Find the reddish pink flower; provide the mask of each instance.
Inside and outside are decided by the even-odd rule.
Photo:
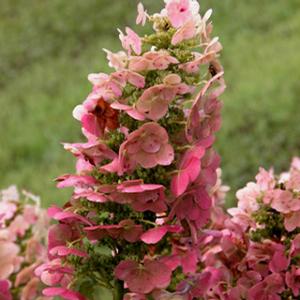
[[[71,242],[77,239],[78,239],[79,235],[78,231],[75,226],[75,228],[67,224],[55,224],[50,227],[48,233],[48,250],[51,251],[51,249],[60,246],[64,246],[69,242]],[[50,258],[52,258],[52,256],[50,253]]]
[[[204,296],[206,296],[209,289],[213,286],[214,286],[213,281],[213,274],[210,272],[202,272],[202,273],[191,276],[188,277],[187,280],[182,281],[177,287],[177,290],[179,294],[188,295],[188,299],[200,299]]]
[[[182,243],[174,244],[173,243],[172,250],[172,255],[163,257],[162,262],[168,266],[172,271],[176,269],[177,267],[181,266],[184,274],[191,274],[196,272],[199,259],[200,255],[200,252],[197,245],[191,245],[190,240],[188,239],[181,239]]]
[[[179,220],[187,219],[185,220],[195,221],[199,228],[205,224],[206,224],[210,217],[211,199],[205,190],[206,189],[199,188],[191,190],[185,193],[176,200],[172,207],[172,212],[171,210],[170,217],[171,217],[175,214]]]
[[[293,290],[293,295],[296,297],[298,297],[300,293],[300,268],[298,268],[294,265],[292,265],[291,271],[286,273],[285,276],[285,280],[288,287]]]
[[[94,136],[99,137],[103,136],[105,129],[113,130],[117,129],[119,125],[118,122],[118,112],[112,108],[111,108],[110,104],[105,101],[102,97],[95,96],[95,98],[88,99],[82,106],[78,106],[74,109],[73,116],[77,119],[82,122],[83,131]]]
[[[122,172],[120,173],[131,171],[135,169],[138,164],[144,168],[152,168],[158,165],[162,165],[166,166],[171,164],[174,158],[174,152],[173,147],[169,144],[169,140],[168,135],[165,129],[156,123],[152,122],[142,125],[140,128],[128,135],[127,139],[121,146],[119,151],[120,155],[120,163]]]
[[[41,281],[45,284],[49,286],[59,285],[60,284],[64,286],[67,286],[71,281],[74,270],[68,266],[63,264],[61,260],[56,258],[56,259],[51,260],[49,263],[45,263],[36,268],[35,273],[36,276],[40,277]]]
[[[73,255],[79,257],[86,257],[88,256],[86,252],[81,251],[75,248],[72,248],[64,246],[57,246],[52,248],[51,248],[49,252],[52,257],[65,257],[71,255]]]
[[[74,223],[79,223],[87,225],[93,225],[88,219],[82,216],[71,211],[64,210],[54,205],[49,208],[48,209],[48,215],[55,220],[62,222],[71,224]]]
[[[58,296],[64,298],[62,299],[71,300],[85,300],[86,298],[79,293],[68,289],[66,288],[54,287],[50,287],[52,288],[47,288],[43,290],[43,295],[50,297],[53,297]]]
[[[181,160],[177,174],[173,176],[171,183],[171,190],[173,194],[177,197],[183,194],[186,190],[188,186],[196,180],[200,172],[201,168],[201,159],[204,157],[206,149],[213,143],[213,137],[208,139],[200,142],[188,149]]]
[[[159,242],[168,232],[171,233],[179,233],[182,231],[182,227],[178,225],[164,225],[154,228],[153,228],[142,234],[142,235],[140,238],[144,243],[149,244],[155,244]]]
[[[87,232],[87,237],[91,240],[99,240],[105,237],[109,236],[115,239],[124,239],[129,242],[132,243],[138,241],[143,231],[143,227],[141,225],[137,225],[131,220],[123,220],[117,225],[102,225],[87,227],[83,229]]]
[[[9,281],[7,280],[1,280],[0,278],[0,299],[3,300],[12,300],[12,296],[10,292],[10,289],[11,285]]]
[[[171,278],[172,271],[164,264],[158,261],[154,260],[150,260],[146,258],[143,264],[130,260],[126,260],[119,263],[115,270],[115,276],[119,279],[124,281],[127,285],[130,291],[136,293],[147,294],[151,292],[155,289],[160,289],[165,288],[169,285]]]
[[[116,187],[118,192],[116,195],[112,195],[112,199],[115,201],[120,201],[124,203],[128,203],[131,204],[132,208],[136,210],[141,212],[149,210],[158,213],[165,211],[167,209],[164,199],[165,201],[164,189],[165,189],[162,185],[152,184],[144,184],[139,181],[126,181]]]
[[[57,178],[56,181],[58,181],[57,187],[60,188],[73,187],[78,188],[76,187],[82,188],[93,187],[96,183],[97,185],[97,180],[93,177],[92,176],[76,175],[71,175],[67,174]]]
[[[283,280],[281,275],[277,273],[273,273],[265,278],[262,282],[258,283],[251,288],[250,287],[249,294],[249,300],[258,300],[256,299],[265,300],[279,300],[282,298],[278,295],[285,290],[285,288]]]
[[[128,27],[126,27],[126,35],[121,31],[119,29],[119,37],[121,41],[123,48],[128,51],[128,52],[130,55],[132,50],[133,50],[135,54],[140,55],[142,51],[142,42],[140,38],[133,30]]]

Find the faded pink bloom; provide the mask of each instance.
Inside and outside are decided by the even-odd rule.
[[[171,55],[167,50],[161,50],[157,51],[151,51],[147,52],[142,56],[146,59],[149,60],[150,64],[150,70],[164,70],[168,68],[170,64],[178,64],[179,62],[176,58]]]
[[[14,185],[12,185],[6,189],[2,190],[1,189],[0,195],[0,199],[4,202],[12,201],[13,202],[19,202],[19,194],[16,186]]]
[[[141,165],[144,168],[152,168],[158,165],[162,165],[166,166],[171,164],[174,158],[174,152],[173,148],[169,143],[169,138],[167,133],[165,129],[156,123],[152,122],[143,125],[138,129],[128,135],[127,139],[121,146],[119,151],[120,159],[121,172],[129,172],[135,169],[137,165]]]
[[[153,86],[144,91],[142,95],[138,100],[136,104],[136,109],[141,113],[147,118],[156,122],[167,114],[169,105],[176,95],[176,91],[173,87],[164,85],[163,83],[159,85]]]
[[[285,280],[288,287],[293,290],[293,295],[296,297],[298,297],[300,293],[300,268],[298,268],[294,265],[292,265],[291,270],[285,274]]]
[[[171,41],[172,45],[176,45],[182,42],[183,41],[188,40],[194,38],[197,32],[196,26],[194,21],[193,19],[189,19],[181,28],[179,28],[173,36]]]
[[[222,47],[218,40],[218,38],[215,38],[208,44],[203,54],[195,53],[194,54],[195,59],[186,63],[180,64],[179,68],[183,70],[187,73],[194,74],[198,73],[200,70],[200,66],[203,65],[209,64],[214,62],[216,58],[218,52],[222,51]]]
[[[147,294],[151,292],[155,289],[165,288],[169,285],[171,278],[172,271],[163,263],[155,260],[151,260],[146,258],[143,264],[130,260],[121,261],[115,270],[115,276],[119,279],[124,281],[127,285],[130,291],[136,293]]]
[[[11,202],[5,201],[1,201],[0,204],[0,229],[2,224],[3,226],[5,222],[5,221],[11,219],[14,215],[17,209],[17,208],[16,204]]]
[[[164,70],[168,68],[170,64],[178,64],[179,62],[176,58],[171,55],[170,54],[167,50],[160,50],[158,51],[150,51],[143,54],[143,56],[131,56],[129,62],[129,67],[128,65],[129,70],[137,72],[140,72],[154,70]]]
[[[288,232],[292,232],[293,231],[297,228],[300,227],[300,209],[299,211],[290,213],[286,215],[285,214],[284,224],[285,228]]]
[[[131,117],[135,119],[140,121],[144,121],[145,119],[145,118],[144,114],[141,113],[136,110],[137,109],[133,107],[128,105],[117,102],[115,102],[111,104],[111,107],[114,109],[124,111]]]
[[[121,41],[123,48],[128,51],[129,54],[131,54],[132,50],[133,50],[135,54],[140,55],[142,51],[142,43],[141,39],[133,30],[128,27],[126,27],[126,35],[121,31],[119,29],[119,37]]]
[[[278,295],[285,290],[285,288],[283,280],[281,275],[277,273],[273,273],[265,278],[263,281],[258,283],[251,288],[250,287],[249,294],[249,300],[258,300],[256,299],[265,300],[279,300],[282,298]]]
[[[39,295],[40,282],[39,278],[33,276],[33,277],[30,278],[26,284],[22,289],[21,293],[21,297],[20,300],[30,300],[37,299],[38,293]]]
[[[24,268],[17,274],[15,282],[15,286],[17,287],[23,284],[28,282],[33,276],[34,278],[34,270],[37,268],[38,264],[39,263],[35,263],[29,266]]]
[[[272,169],[268,171],[267,171],[263,168],[259,168],[259,173],[255,176],[258,185],[260,186],[261,190],[266,191],[274,188],[276,183],[274,176],[274,172]]]
[[[288,191],[276,190],[271,191],[273,192],[274,197],[272,200],[271,204],[270,204],[272,208],[279,212],[286,214],[293,212],[299,211],[300,209],[300,199],[298,198],[294,198],[294,196],[292,192]]]
[[[105,237],[109,236],[115,239],[124,239],[129,242],[132,243],[138,241],[143,231],[143,227],[141,225],[137,225],[131,220],[123,220],[117,225],[100,225],[88,227],[83,228],[87,233],[87,237],[91,240],[99,240]]]
[[[147,12],[144,8],[143,4],[141,3],[139,3],[137,8],[138,10],[138,15],[136,19],[136,23],[137,25],[140,24],[144,26],[146,22],[147,18]]]
[[[190,5],[192,1],[188,0],[168,0],[166,6],[167,14],[172,24],[175,28],[177,28],[181,26],[188,20],[192,17],[191,7]],[[198,11],[199,9],[199,4],[198,6]]]
[[[112,52],[106,49],[103,49],[106,54],[107,54],[107,58],[109,62],[109,66],[116,69],[117,70],[123,70],[126,66],[126,65],[128,58],[127,54],[123,51],[120,51],[116,53],[112,53]]]
[[[252,182],[251,182],[246,185],[246,187],[237,191],[236,196],[238,200],[238,210],[234,209],[229,209],[228,211],[231,215],[235,215],[239,213],[243,213],[248,215],[252,215],[251,214],[259,209],[259,205],[257,201],[258,197],[262,194],[258,185]]]
[[[19,246],[14,243],[10,242],[11,241],[0,240],[0,267],[1,265],[0,272],[0,279],[5,280],[3,279],[8,279],[10,275],[19,270],[23,261],[23,259],[19,254],[20,250]]]

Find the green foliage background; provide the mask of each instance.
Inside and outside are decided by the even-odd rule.
[[[57,191],[52,179],[61,174],[73,171],[74,159],[63,150],[59,142],[73,142],[81,139],[79,124],[71,116],[72,108],[82,101],[90,90],[90,86],[86,78],[89,72],[108,71],[102,48],[119,50],[117,27],[122,28],[126,25],[134,25],[136,0],[0,0],[0,118],[1,122],[0,137],[0,188],[15,183],[41,195],[45,205],[55,202],[63,203],[70,191]],[[215,35],[219,35],[224,47],[222,61],[225,67],[228,88],[224,96],[223,127],[218,136],[218,149],[223,158],[223,173],[225,182],[232,186],[233,192],[254,177],[259,165],[266,167],[275,166],[278,171],[286,169],[292,155],[300,155],[300,86],[299,82],[300,76],[300,4],[299,0],[278,1],[268,0],[201,0],[202,12],[211,6],[214,10]],[[151,13],[161,8],[162,0],[144,0],[145,5]],[[232,192],[229,204],[234,200]]]

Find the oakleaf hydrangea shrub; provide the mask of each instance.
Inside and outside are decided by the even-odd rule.
[[[229,210],[229,215],[224,213],[217,204],[210,228],[210,237],[201,247],[202,259],[205,269],[218,266],[215,276],[214,286],[208,291],[204,299],[245,299],[249,300],[260,299],[299,299],[300,293],[300,266],[299,262],[300,244],[300,158],[294,158],[289,171],[278,176],[275,175],[273,169],[266,171],[262,167],[256,177],[256,181],[248,183],[245,187],[237,192],[238,206]]]
[[[194,0],[165,0],[165,8],[159,13],[151,15],[139,3],[136,23],[143,25],[147,22],[153,25],[153,33],[141,37],[128,26],[124,31],[118,30],[123,50],[116,53],[106,50],[109,65],[113,70],[110,74],[98,73],[90,74],[88,78],[92,85],[91,91],[83,103],[74,109],[73,115],[80,123],[86,141],[82,143],[64,144],[65,149],[71,152],[76,158],[76,174],[66,174],[57,179],[59,188],[71,187],[75,190],[63,209],[53,205],[49,210],[49,215],[58,222],[50,228],[48,251],[50,261],[39,268],[40,279],[48,286],[43,292],[46,297],[59,296],[65,299],[98,299],[95,290],[99,287],[111,290],[115,299],[192,299],[202,297],[214,282],[214,267],[204,271],[199,248],[209,233],[203,233],[203,228],[209,223],[212,212],[218,213],[218,209],[213,207],[218,195],[223,193],[218,177],[219,157],[214,148],[215,132],[219,130],[221,122],[220,113],[222,105],[218,98],[224,91],[223,69],[218,60],[222,47],[217,38],[212,36],[211,9],[201,16],[198,2]]]
[[[39,198],[25,191],[20,194],[15,186],[12,186],[7,189],[0,191],[0,300],[48,300],[52,299],[42,295],[42,290],[43,286],[34,270],[47,261],[47,249],[45,245],[49,220],[45,211],[40,206],[40,202]]]

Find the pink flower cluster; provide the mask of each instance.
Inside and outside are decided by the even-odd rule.
[[[213,221],[209,228],[203,232],[207,235],[201,247],[202,260],[206,270],[214,270],[213,277],[213,283],[203,296],[204,299],[227,299],[231,300],[242,299],[250,300],[259,299],[298,299],[300,294],[300,286],[299,282],[300,276],[299,260],[300,248],[300,230],[299,218],[294,217],[299,212],[300,194],[300,158],[294,158],[289,172],[284,173],[277,177],[273,174],[273,170],[267,171],[261,168],[256,178],[256,182],[248,183],[246,187],[237,192],[238,203],[236,208],[229,209],[230,216],[219,211],[218,220]]]
[[[201,264],[200,247],[202,243],[202,228],[208,223],[217,191],[219,157],[213,148],[215,132],[219,130],[221,121],[220,113],[222,105],[218,98],[225,89],[223,70],[218,61],[219,52],[222,48],[217,38],[211,38],[212,26],[209,20],[211,11],[200,17],[198,1],[192,0],[167,0],[165,9],[159,14],[149,15],[139,3],[137,23],[144,25],[146,21],[153,22],[154,33],[140,38],[129,26],[119,35],[123,50],[115,54],[105,49],[110,66],[115,69],[111,74],[90,74],[89,79],[93,86],[86,100],[74,109],[73,115],[81,123],[83,135],[88,139],[85,143],[63,144],[76,158],[76,174],[67,174],[58,178],[58,188],[73,187],[75,192],[63,208],[53,207],[49,208],[49,215],[58,222],[50,228],[48,254],[50,261],[38,268],[37,273],[48,287],[44,291],[45,296],[59,296],[65,299],[84,299],[84,295],[88,297],[97,285],[112,290],[116,299],[144,299],[150,295],[157,299],[173,293],[190,298],[201,294],[202,285],[209,281],[212,274],[199,272]]]
[[[15,186],[12,186],[7,189],[0,191],[0,300],[35,300],[37,299],[42,300],[51,299],[42,296],[40,280],[34,273],[36,268],[47,259],[47,253],[45,245],[48,223],[48,219],[45,212],[39,207],[39,198],[24,191],[21,198]]]

